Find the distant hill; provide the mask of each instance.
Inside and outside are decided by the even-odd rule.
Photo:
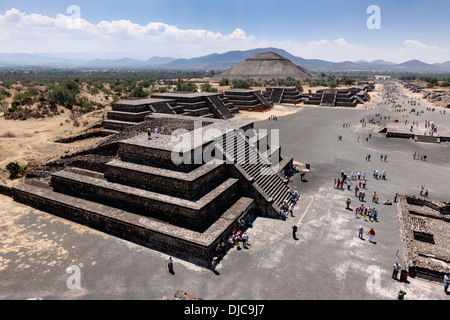
[[[147,60],[140,60],[131,58],[113,59],[71,59],[59,57],[55,54],[37,54],[15,53],[0,54],[0,65],[13,66],[23,66],[68,67],[77,67],[131,69],[155,69],[178,70],[211,70],[222,72],[237,65],[259,53],[270,52],[276,53],[292,62],[313,72],[336,72],[357,71],[362,72],[366,71],[375,72],[424,72],[422,73],[450,72],[450,61],[432,64],[428,64],[418,60],[412,60],[399,64],[382,60],[376,60],[369,62],[364,60],[354,61],[333,62],[317,59],[305,59],[301,57],[297,57],[282,49],[270,47],[268,48],[260,48],[243,51],[231,51],[219,54],[217,53],[189,59],[177,59],[169,57],[152,57]]]

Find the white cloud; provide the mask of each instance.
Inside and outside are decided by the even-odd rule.
[[[139,51],[148,50],[150,56],[156,47],[161,50],[178,51],[183,46],[185,55],[204,53],[205,49],[189,53],[189,48],[199,48],[203,45],[213,49],[216,45],[218,52],[221,45],[230,50],[234,46],[247,45],[253,42],[255,38],[246,34],[244,30],[237,28],[230,34],[223,34],[209,30],[195,29],[181,29],[175,26],[159,22],[151,22],[146,25],[140,25],[128,20],[108,21],[102,21],[95,25],[85,20],[81,17],[75,17],[59,14],[54,18],[38,14],[28,14],[13,8],[0,15],[0,26],[3,52],[30,52],[50,51],[63,52],[69,50],[85,51],[94,50],[123,50],[125,45],[129,51],[131,47]]]

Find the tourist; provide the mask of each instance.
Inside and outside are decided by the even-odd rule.
[[[423,196],[424,194],[424,187],[422,184],[419,195]]]
[[[450,278],[449,273],[448,273],[444,275],[444,292],[446,293],[448,292],[448,288],[450,285]]]
[[[148,128],[147,130],[148,136],[148,140],[151,140],[152,138],[152,129]]]
[[[398,298],[396,299],[400,300],[404,300],[404,296],[406,295],[406,292],[402,290],[401,289],[398,293]]]
[[[172,257],[169,257],[168,261],[167,259],[167,264],[169,272],[169,273],[174,274],[173,265],[173,261]]]
[[[245,231],[242,237],[243,242],[243,246],[246,250],[247,249],[248,241],[249,240],[248,236],[246,232]]]
[[[363,240],[363,235],[364,229],[362,226],[358,229],[359,233],[359,238]]]
[[[295,224],[292,228],[293,230],[293,239],[296,240],[297,239],[296,234],[298,230],[298,228]]]
[[[156,128],[154,129],[155,137],[156,138],[158,139],[158,128]]]
[[[398,199],[398,193],[395,193],[394,199],[394,203],[397,203]]]
[[[294,213],[293,215],[294,210],[294,206],[292,203],[289,208],[289,210],[291,217],[294,217]]]
[[[401,268],[401,266],[396,262],[393,266],[393,272],[392,277],[393,279],[397,279],[397,277],[398,273]]]
[[[368,233],[369,237],[369,240],[372,244],[373,240],[374,235],[375,237],[375,232],[373,228],[371,228]]]
[[[219,258],[215,257],[212,259],[212,270],[214,271],[217,265],[217,259]]]
[[[350,209],[351,199],[348,197],[346,201],[346,209]]]

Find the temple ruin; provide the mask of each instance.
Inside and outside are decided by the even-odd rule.
[[[355,107],[359,104],[363,104],[371,100],[369,93],[374,89],[373,85],[367,85],[352,88],[344,89],[331,89],[319,90],[314,93],[312,93],[305,95],[306,99],[304,102],[307,105],[316,105],[326,107]]]
[[[445,274],[450,272],[450,229],[450,203],[446,202],[438,201],[422,197],[402,195],[399,199],[397,206],[400,225],[401,238],[403,243],[404,267],[411,277],[418,277],[440,282],[442,282]]]
[[[293,158],[281,156],[281,147],[269,144],[268,135],[255,133],[253,122],[236,118],[226,120],[211,118],[204,119],[182,115],[154,113],[145,117],[145,121],[110,137],[98,147],[57,161],[29,174],[25,182],[14,187],[11,192],[14,200],[124,239],[161,251],[202,266],[208,266],[213,252],[222,238],[226,237],[236,230],[239,220],[261,216],[280,219],[280,206],[292,203],[292,194],[283,173],[293,165]],[[159,128],[159,135],[148,137],[147,128]],[[204,154],[211,155],[213,161],[205,159]]]
[[[311,72],[304,68],[295,64],[291,61],[273,52],[266,52],[258,54],[231,68],[220,74],[214,76],[212,81],[219,81],[225,78],[232,80],[246,80],[251,79],[264,81],[265,80],[269,81],[275,79],[284,79],[291,78],[300,81],[305,81],[306,79],[314,77]]]
[[[251,111],[266,111],[272,109],[274,104],[264,97],[259,90],[243,89],[230,89],[224,93],[224,96],[236,107],[240,110]]]
[[[239,108],[233,105],[225,95],[217,93],[191,92],[171,92],[152,95],[150,99],[133,99],[112,103],[112,111],[108,112],[106,119],[102,122],[105,133],[115,134],[129,127],[142,123],[147,115],[155,113],[191,116],[205,118],[229,119],[234,117],[234,114],[239,112]]]

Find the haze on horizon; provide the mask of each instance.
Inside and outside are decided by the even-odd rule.
[[[364,0],[359,1],[351,0],[329,1],[279,0],[276,6],[270,1],[240,0],[215,1],[207,0],[166,0],[162,1],[152,0],[144,2],[133,0],[125,2],[115,0],[94,2],[85,0],[73,1],[42,0],[38,3],[30,0],[7,0],[0,3],[0,53],[50,53],[72,58],[108,59],[129,58],[148,59],[154,56],[178,58],[189,58],[230,51],[269,47],[284,49],[294,55],[308,59],[320,59],[334,62],[363,60],[370,61],[381,59],[397,63],[418,59],[429,64],[450,61],[450,22],[448,18],[450,11],[450,0],[412,1]],[[372,4],[380,7],[380,29],[369,29],[366,22],[372,15],[366,11]]]

